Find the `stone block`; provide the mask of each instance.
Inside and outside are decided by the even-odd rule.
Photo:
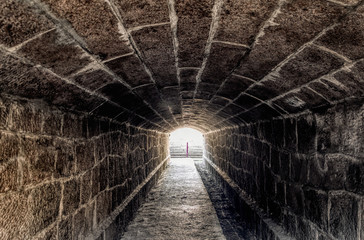
[[[109,171],[109,163],[108,165],[109,160],[110,159],[106,158],[100,163],[100,180],[99,178],[100,184],[100,191],[102,191],[108,187],[109,185],[109,176],[110,178]]]
[[[13,192],[15,193],[5,195],[1,195],[0,200],[1,204],[0,205],[0,224],[1,228],[0,233],[0,239],[6,239],[27,238],[30,234],[30,226],[32,219],[32,214],[28,206],[28,198],[29,192]]]
[[[85,227],[85,231],[86,235],[92,232],[93,227],[97,225],[95,224],[94,226],[94,221],[95,205],[96,207],[95,201],[92,201],[91,203],[85,206],[85,215],[84,219]]]
[[[97,118],[90,116],[87,119],[88,134],[88,138],[93,138],[91,137],[98,136],[100,133],[100,122]]]
[[[300,217],[297,217],[297,231],[296,236],[297,240],[316,240],[317,230],[307,221]]]
[[[287,204],[294,213],[300,216],[303,216],[304,212],[304,194],[301,187],[299,185],[291,184],[287,184],[286,187],[286,198]]]
[[[108,217],[111,212],[112,206],[112,196],[111,192],[107,191],[105,191],[98,195],[96,205],[96,216],[97,224],[99,224],[103,222]]]
[[[344,61],[340,58],[316,47],[307,47],[301,52],[289,61],[283,65],[279,72],[279,77],[274,79],[275,83],[280,86],[280,93],[293,89],[305,84],[326,74],[333,70],[337,69],[343,65]],[[286,81],[291,79],[295,81]]]
[[[284,133],[285,131],[284,120],[280,119],[276,119],[272,120],[272,136],[273,136],[272,140],[272,144],[277,147],[279,148],[283,148],[284,144]]]
[[[199,69],[180,69],[180,90],[183,91],[194,91],[196,86],[196,77]]]
[[[276,182],[274,178],[273,174],[269,168],[267,166],[265,169],[265,186],[264,190],[267,194],[267,195],[271,197],[275,197],[276,193]]]
[[[54,141],[54,143],[56,154],[55,175],[55,177],[64,177],[72,175],[74,173],[76,169],[76,165],[74,149],[72,146],[73,142],[63,141],[58,139]]]
[[[232,45],[216,43],[213,43],[211,47],[210,54],[206,64],[206,67],[201,77],[201,81],[215,84],[220,85],[228,77],[231,72],[239,63],[239,62],[244,55],[247,50],[245,47],[243,47]],[[222,60],[221,56],[225,56]]]
[[[333,76],[334,78],[335,83],[339,85],[347,91],[347,95],[342,94],[342,95],[341,99],[346,96],[351,96],[360,97],[363,95],[364,89],[362,82],[363,82],[363,65],[364,61],[359,61],[351,68],[351,72],[344,69],[341,71],[336,72]]]
[[[85,210],[86,209],[82,208],[73,216],[73,232],[72,234],[73,238],[71,238],[76,240],[81,239],[85,239],[85,236],[87,236],[88,232],[86,232],[86,223],[85,214]]]
[[[80,183],[80,196],[81,204],[89,203],[88,202],[92,194],[92,181],[91,183],[92,177],[92,170],[85,172],[85,174],[81,176]]]
[[[333,128],[335,128],[335,119],[334,121],[335,115],[330,112],[328,112],[324,114],[317,114],[316,116],[317,128],[317,142],[316,147],[318,152],[321,153],[326,153],[335,152],[337,148],[336,144],[332,143],[331,139],[335,138],[336,132]]]
[[[73,79],[75,82],[88,89],[92,91],[93,91],[109,83],[115,82],[114,78],[108,73],[103,70],[99,69],[93,69],[91,70],[87,70],[79,73],[74,76]]]
[[[55,222],[59,214],[59,211],[61,199],[61,185],[58,183],[50,183],[38,187],[31,190],[29,198],[29,204],[28,206],[31,212],[32,218],[32,223],[30,227],[30,231],[33,235],[38,232],[45,228],[54,222]]]
[[[65,4],[55,0],[48,0],[44,1],[49,5],[51,10],[60,18],[68,20],[68,21],[76,31],[86,42],[89,49],[101,59],[106,59],[132,52],[130,47],[128,41],[124,40],[119,30],[118,20],[113,13],[110,7],[107,3],[94,0],[81,4],[77,1],[70,1]],[[101,10],[103,14],[99,14]]]
[[[246,112],[241,115],[245,115],[243,117],[243,119],[247,122],[255,122],[259,120],[265,120],[280,116],[281,114],[277,110],[266,104],[262,103],[263,104],[258,105]],[[242,116],[240,115],[239,115],[240,118]]]
[[[278,64],[304,44],[309,41],[326,28],[330,26],[346,13],[344,7],[335,4],[327,1],[320,2],[312,0],[307,1],[301,0],[300,1],[288,2],[283,5],[274,20],[275,24],[271,25],[264,30],[264,35],[260,37],[258,42],[251,51],[249,55],[237,70],[239,74],[256,80],[260,80]],[[300,72],[295,70],[294,72]]]
[[[113,59],[105,63],[108,67],[120,77],[124,81],[132,87],[137,87],[137,86],[146,84],[153,83],[150,76],[147,73],[144,68],[144,67],[136,55],[129,55],[127,56],[114,59]]]
[[[154,0],[150,1],[146,0],[138,1],[140,0],[130,0],[126,1],[118,0],[114,1],[120,10],[123,20],[127,28],[131,28],[146,25],[159,23],[166,22],[170,21],[169,17],[168,3],[162,0]]]
[[[347,186],[350,188],[350,183],[354,183],[356,181],[346,182],[348,172],[350,174],[353,172],[349,171],[349,167],[352,163],[351,158],[338,154],[328,154],[324,156],[312,157],[310,163],[310,168],[309,183],[310,185],[329,190],[338,189],[338,190],[343,189]],[[350,176],[353,177],[353,175]]]
[[[95,162],[94,146],[92,142],[90,141],[85,141],[87,142],[82,142],[76,145],[75,149],[75,153],[77,164],[77,171],[79,172],[83,172],[89,169],[93,166],[94,166]]]
[[[291,179],[295,182],[299,183],[304,184],[307,182],[308,170],[309,169],[308,160],[306,156],[304,155],[292,154],[291,157]]]
[[[0,146],[1,144],[0,153],[0,164],[2,164],[17,156],[19,152],[19,147],[20,139],[16,136],[11,134],[1,133],[0,134]]]
[[[258,1],[236,2],[227,2],[223,5],[220,18],[219,27],[216,38],[218,40],[237,43],[248,45],[252,44],[262,25],[265,21],[269,18],[276,7],[278,2],[277,0],[271,1],[262,0]]]
[[[59,136],[61,135],[62,127],[63,115],[61,112],[55,111],[50,111],[48,112],[44,112],[43,132],[44,133],[48,135]]]
[[[270,165],[273,172],[278,175],[280,172],[281,165],[280,162],[280,155],[279,151],[276,151],[278,150],[272,148],[271,153]]]
[[[229,104],[222,109],[218,114],[224,113],[231,116],[232,115],[234,115],[244,111],[245,109],[235,104],[231,103],[232,104]]]
[[[72,218],[70,217],[66,219],[62,219],[58,224],[58,239],[72,239]]]
[[[76,43],[63,33],[58,30],[52,30],[33,40],[25,44],[19,51],[23,55],[29,59],[36,64],[40,64],[45,67],[50,69],[54,72],[62,76],[67,76],[81,69],[91,62],[90,58],[85,56],[85,52],[81,48],[76,45]]]
[[[311,116],[304,116],[306,117],[302,117],[297,120],[297,124],[298,152],[301,153],[310,153],[315,152],[315,145],[316,127],[316,123],[315,119]]]
[[[324,109],[329,107],[329,102],[321,96],[310,89],[306,87],[303,87],[299,89],[285,95],[273,101],[274,104],[285,110],[290,113],[295,113],[302,112],[307,109],[314,110],[321,109],[319,108]]]
[[[97,164],[92,170],[92,198],[100,192],[100,164]]]
[[[71,137],[78,138],[83,136],[82,131],[82,123],[81,118],[76,116],[72,114],[65,114],[64,116],[64,120],[62,132],[65,137]]]
[[[267,204],[269,217],[270,216],[274,221],[279,222],[280,222],[281,217],[282,213],[282,210],[279,204],[276,202],[272,200],[268,199]]]
[[[25,132],[33,133],[38,135],[41,131],[41,129],[43,121],[42,117],[43,113],[41,110],[25,103],[24,104],[20,103],[16,103],[11,105],[11,116],[12,122],[10,126],[10,129],[14,131]]]
[[[178,17],[177,37],[179,42],[179,49],[178,53],[179,63],[180,67],[199,67],[201,66],[204,54],[206,41],[208,39],[209,35],[210,26],[212,19],[211,15],[214,3],[212,0],[204,0],[200,1],[194,0],[188,2],[184,1],[180,1],[176,2],[176,13]]]
[[[319,226],[323,231],[327,232],[328,230],[328,194],[325,192],[319,191],[312,189],[304,189],[305,203],[305,217]]]
[[[267,100],[275,97],[279,95],[279,86],[274,81],[268,80],[266,81],[264,81],[258,82],[250,87],[246,92],[251,95],[259,99],[263,100]]]
[[[291,175],[290,170],[291,162],[291,158],[290,154],[286,154],[288,153],[281,152],[279,155],[280,159],[280,169],[279,174],[282,180],[288,181],[290,179]]]
[[[144,28],[141,30],[134,32],[132,32],[132,36],[139,49],[143,55],[143,58],[146,63],[151,69],[154,74],[155,81],[158,87],[162,87],[178,85],[176,74],[174,51],[171,33],[170,25],[162,25],[164,26],[159,26]]]
[[[98,90],[97,91],[102,94],[109,98],[112,101],[118,104],[119,104],[119,100],[122,104],[122,98],[129,93],[129,88],[123,84],[119,82],[113,82],[104,86]]]
[[[364,163],[362,162],[360,163],[350,163],[347,169],[346,176],[345,188],[349,191],[350,191],[363,195],[364,193]]]
[[[309,83],[308,86],[316,92],[320,93],[321,95],[330,101],[337,101],[341,99],[347,98],[353,94],[353,92],[349,91],[349,89],[345,87],[346,86],[339,83],[341,82],[330,80],[324,77],[319,80]],[[359,93],[358,89],[354,91]]]
[[[242,108],[245,109],[249,109],[261,103],[258,99],[252,97],[246,94],[242,94],[244,95],[241,95],[233,102]]]
[[[284,142],[284,148],[288,150],[288,151],[295,152],[297,151],[297,127],[296,123],[297,123],[296,119],[290,118],[284,120],[284,127],[285,131]]]
[[[217,93],[217,95],[223,96],[223,97],[231,99],[235,99],[241,92],[243,92],[250,86],[254,83],[254,81],[248,78],[243,77],[238,75],[233,74],[229,76],[225,82],[221,87]]]
[[[9,101],[6,99],[4,99],[0,98],[0,129],[4,129],[8,128],[9,123],[8,121],[10,110],[10,101]]]
[[[332,29],[328,30],[324,35],[317,40],[317,43],[329,48],[334,51],[347,57],[352,60],[357,60],[363,58],[363,44],[364,32],[361,26],[364,19],[364,8],[362,7],[354,11],[343,19],[340,24]]]
[[[297,229],[296,216],[287,211],[285,211],[283,215],[283,226],[288,233],[292,236],[295,236],[296,234]]]
[[[104,102],[103,104],[92,111],[92,115],[93,114],[97,116],[108,117],[106,118],[112,119],[118,116],[124,112],[125,112],[129,114],[131,113],[127,111],[122,108],[117,104],[116,103]]]
[[[329,200],[331,204],[329,210],[329,231],[332,235],[338,239],[358,239],[358,228],[359,224],[358,219],[359,203],[357,198],[344,192],[339,192],[337,193],[330,193]]]
[[[42,182],[44,180],[50,180],[53,174],[58,175],[55,168],[56,162],[56,152],[53,143],[52,138],[46,137],[34,137],[36,138],[28,137],[24,137],[21,142],[21,148],[24,153],[25,161],[28,167],[24,169],[24,184],[29,184]]]
[[[67,216],[68,215],[72,214],[78,207],[80,203],[80,184],[79,179],[76,178],[63,183],[63,210],[62,214]]]
[[[4,193],[9,191],[13,191],[17,190],[17,189],[20,184],[19,182],[18,184],[18,177],[20,180],[20,176],[18,176],[18,161],[16,160],[12,160],[7,162],[7,163],[3,165],[0,171],[1,178],[0,179],[0,193]]]
[[[13,0],[9,1],[1,2],[0,9],[0,21],[3,27],[0,33],[0,42],[8,47],[12,47],[21,43],[53,27],[52,23],[43,15],[37,14],[35,10],[29,3],[25,2],[20,2]]]

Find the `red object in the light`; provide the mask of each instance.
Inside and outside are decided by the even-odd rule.
[[[188,159],[188,143],[187,141],[186,148],[186,156]]]

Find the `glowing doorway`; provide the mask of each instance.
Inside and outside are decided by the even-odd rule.
[[[170,134],[170,150],[171,158],[184,158],[188,157],[193,158],[202,158],[203,150],[204,138],[202,133],[194,129],[190,128],[180,128],[171,133]]]

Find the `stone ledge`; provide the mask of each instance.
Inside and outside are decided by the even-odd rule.
[[[115,231],[120,235],[122,234],[124,229],[131,220],[133,215],[140,206],[141,202],[146,196],[150,189],[152,188],[158,179],[155,179],[156,174],[158,177],[165,168],[170,158],[170,156],[167,156],[149,175],[143,182],[136,187],[134,191],[126,198],[122,204],[113,211],[105,221],[100,224],[98,228],[92,234],[88,235],[85,239],[98,239],[98,237],[105,235],[104,230],[108,236],[110,229],[117,228],[114,226],[115,222],[119,222],[121,219],[121,223],[117,224],[120,231]],[[149,184],[153,181],[153,186]]]
[[[295,239],[287,234],[282,227],[277,224],[270,218],[265,215],[262,209],[261,209],[256,205],[255,201],[250,198],[228,175],[219,168],[210,160],[204,156],[203,158],[205,162],[208,169],[212,175],[222,186],[224,192],[232,202],[241,216],[247,224],[251,231],[255,233],[258,239],[264,239],[291,240]]]

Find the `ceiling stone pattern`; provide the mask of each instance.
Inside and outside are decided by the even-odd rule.
[[[191,126],[205,132],[215,129],[314,109],[350,99],[364,99],[364,1],[351,0],[193,0],[8,0],[0,2],[0,92],[35,99],[42,99],[46,102],[72,110],[103,116],[122,122],[128,121],[137,126],[166,131],[182,126]]]

